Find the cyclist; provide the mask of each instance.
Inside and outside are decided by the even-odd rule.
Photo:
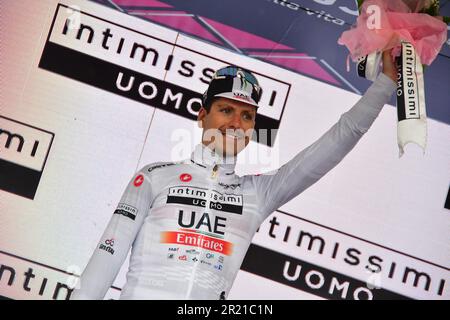
[[[257,80],[251,72],[235,66],[228,66],[217,71],[203,97],[203,104],[198,116],[199,123],[203,129],[202,141],[186,161],[153,163],[145,166],[135,174],[129,183],[99,243],[81,277],[80,288],[72,292],[72,299],[102,299],[110,287],[130,249],[131,254],[126,283],[122,290],[121,299],[224,299],[229,292],[254,234],[262,222],[275,210],[302,192],[317,181],[340,162],[369,128],[396,88],[396,66],[386,51],[383,55],[383,70],[361,99],[348,111],[319,139],[277,170],[269,174],[238,176],[234,173],[236,155],[248,144],[251,131],[254,127],[257,108],[262,92]]]

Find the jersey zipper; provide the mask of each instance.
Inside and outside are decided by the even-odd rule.
[[[211,172],[210,178],[208,179],[211,183],[208,183],[208,198],[205,205],[205,212],[209,212],[210,197],[214,185],[213,181],[216,180],[218,172],[219,166],[215,164]],[[194,266],[191,276],[188,283],[188,287],[186,295],[186,299],[187,299],[191,296],[194,284],[194,279],[199,265],[197,262]],[[204,251],[203,247],[200,251],[202,252]]]
[[[211,176],[212,179],[216,179],[217,175],[218,167],[217,163],[213,168]]]

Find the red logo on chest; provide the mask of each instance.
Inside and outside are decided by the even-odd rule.
[[[182,182],[188,182],[192,180],[192,176],[190,174],[184,173],[179,176],[181,177],[179,177]]]

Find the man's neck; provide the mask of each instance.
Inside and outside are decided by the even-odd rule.
[[[237,155],[228,155],[224,153],[226,152],[217,152],[217,150],[213,147],[211,142],[209,145],[204,142],[202,142],[202,144],[204,151],[211,152],[216,158],[217,156],[217,161],[222,164],[236,164],[237,160]]]

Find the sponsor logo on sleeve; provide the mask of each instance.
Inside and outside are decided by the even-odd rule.
[[[104,243],[100,244],[99,249],[102,250],[103,250],[111,254],[112,255],[114,255],[114,248],[113,250],[114,244],[114,239],[106,239]]]
[[[144,177],[143,175],[139,175],[134,179],[133,183],[135,187],[137,187],[141,186],[144,181]]]
[[[119,214],[129,218],[134,221],[138,212],[138,209],[132,206],[128,205],[124,203],[119,203],[117,208],[114,212],[114,214]]]
[[[162,168],[175,165],[175,163],[165,163],[167,164],[156,165],[148,168],[147,170],[149,173],[156,169]]]

